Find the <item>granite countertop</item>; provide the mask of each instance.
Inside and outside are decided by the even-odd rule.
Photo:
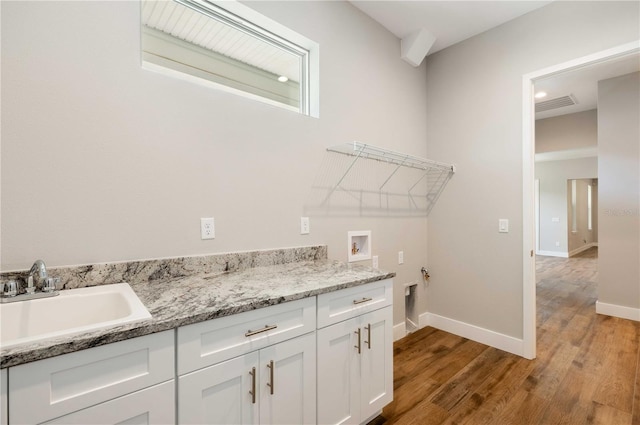
[[[395,273],[323,259],[257,267],[231,272],[221,271],[130,283],[132,288],[151,314],[151,319],[116,327],[19,345],[0,350],[0,369],[97,346],[176,328],[181,326],[251,310],[394,277]]]

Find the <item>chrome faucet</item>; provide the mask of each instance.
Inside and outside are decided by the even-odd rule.
[[[41,260],[36,260],[28,272],[26,279],[26,286],[22,294],[18,280],[11,280],[5,283],[0,283],[0,303],[12,302],[33,299],[49,297],[57,295],[56,286],[60,279],[49,277],[48,275],[45,263]],[[39,286],[42,288],[40,292],[36,292]]]
[[[41,260],[36,260],[29,271],[27,279],[27,286],[25,289],[26,293],[30,294],[34,293],[39,283],[42,283],[43,289],[44,291],[44,282],[48,277],[45,263]],[[33,281],[35,276],[35,282]]]

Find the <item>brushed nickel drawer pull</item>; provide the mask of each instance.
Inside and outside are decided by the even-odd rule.
[[[357,345],[353,347],[358,349],[358,354],[361,354],[361,329],[359,328],[353,333],[357,334]]]
[[[366,298],[364,297],[360,300],[353,300],[353,304],[359,304],[367,302],[372,301],[372,298]]]
[[[255,404],[256,402],[256,369],[254,366],[251,371],[249,373],[252,378],[251,390],[249,393],[251,394],[252,398],[252,403]]]
[[[265,327],[261,329],[252,331],[253,330],[248,330],[245,334],[246,337],[248,337],[264,332],[272,330],[277,328],[277,325],[265,325]]]
[[[365,340],[366,345],[367,344],[369,351],[371,348],[371,324],[369,324],[364,328],[367,329],[367,340]]]
[[[274,363],[272,359],[269,364],[267,366],[270,370],[270,382],[266,385],[270,387],[270,394],[273,395],[274,393]]]

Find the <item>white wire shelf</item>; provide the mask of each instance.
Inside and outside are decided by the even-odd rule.
[[[430,160],[358,142],[354,142],[327,148],[328,154],[312,189],[312,194],[309,206],[313,212],[331,214],[347,214],[351,212],[360,215],[419,215],[428,214],[447,183],[455,172],[455,165]]]
[[[393,151],[355,141],[352,143],[344,144],[327,148],[327,151],[334,152],[361,158],[376,160],[396,165],[400,167],[409,167],[422,170],[435,169],[446,171],[450,171],[455,174],[455,166],[451,164],[447,164]]]

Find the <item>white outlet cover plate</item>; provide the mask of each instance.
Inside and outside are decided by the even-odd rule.
[[[208,239],[215,239],[215,225],[213,216],[208,218],[201,218],[201,228],[200,226],[201,234],[201,239],[205,240]]]
[[[310,233],[310,222],[309,217],[301,217],[300,222],[301,226],[300,230],[300,234],[304,235]]]

